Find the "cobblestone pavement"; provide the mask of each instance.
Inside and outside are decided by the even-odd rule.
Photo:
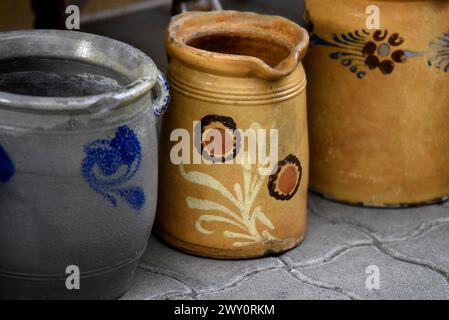
[[[309,231],[306,239],[301,246],[279,257],[242,261],[219,261],[191,256],[166,247],[153,237],[135,278],[135,283],[123,299],[396,299],[449,299],[449,203],[424,207],[404,209],[372,209],[349,206],[332,202],[310,193],[309,198]],[[365,285],[367,277],[366,268],[371,265],[379,266],[380,274],[380,290],[368,290]]]

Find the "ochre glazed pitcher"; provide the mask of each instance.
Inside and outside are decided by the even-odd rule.
[[[166,242],[182,250],[198,255],[219,258],[249,258],[278,253],[293,248],[304,239],[306,228],[306,206],[308,182],[308,139],[306,115],[305,74],[300,62],[308,46],[308,35],[305,30],[284,18],[229,11],[204,13],[187,13],[174,17],[170,23],[166,45],[171,59],[168,75],[172,90],[172,109],[168,114],[162,130],[159,201],[157,224],[157,232]],[[268,133],[277,132],[278,150],[275,165],[258,160],[251,162],[251,151],[244,146],[247,139],[237,132],[249,130],[254,133],[266,130],[267,144],[274,147],[276,138]],[[179,164],[173,159],[174,149],[180,143],[177,129],[183,129],[189,138],[190,151],[189,160],[198,157],[203,161]],[[211,151],[207,142],[200,140],[209,129],[216,129],[221,132],[225,148]],[[234,161],[242,155],[245,161]]]
[[[311,189],[341,201],[374,206],[400,206],[435,202],[449,196],[449,1],[423,1],[307,0],[306,5],[306,18],[311,38],[310,53],[305,61],[305,67],[309,77],[309,92],[308,99],[311,142]],[[367,26],[367,8],[370,4],[378,7],[380,16],[380,29],[370,30]]]

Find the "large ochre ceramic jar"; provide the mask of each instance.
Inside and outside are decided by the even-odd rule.
[[[0,297],[16,299],[104,299],[117,298],[128,289],[139,260],[145,249],[155,215],[156,205],[158,159],[156,123],[168,102],[168,89],[163,77],[149,57],[133,47],[111,39],[77,32],[44,30],[0,33]]]
[[[449,195],[449,59],[449,1],[423,1],[307,0],[306,5],[306,19],[311,38],[310,53],[304,62],[309,81],[308,101],[311,148],[311,188],[331,198],[346,202],[376,206],[399,206],[434,202],[443,199]],[[380,29],[370,30],[366,25],[370,4],[380,9]]]
[[[174,17],[169,26],[166,46],[170,59],[168,76],[172,91],[171,110],[164,121],[161,139],[160,182],[157,222],[157,232],[168,243],[189,253],[216,258],[250,258],[278,253],[293,248],[303,240],[306,232],[306,210],[309,160],[305,86],[306,80],[301,61],[308,46],[308,35],[305,30],[284,18],[229,11],[205,13],[187,13]],[[247,141],[237,131],[263,132],[267,145],[277,146],[276,161],[268,163],[251,155]],[[180,142],[178,129],[185,130],[190,151],[186,160],[180,163],[173,160],[174,149]],[[210,140],[202,139],[209,129],[215,129],[224,134],[220,136],[223,141],[230,141],[226,148],[209,150]],[[258,147],[264,148],[257,139]],[[241,154],[243,161],[237,161]]]

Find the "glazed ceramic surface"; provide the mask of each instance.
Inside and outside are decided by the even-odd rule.
[[[208,13],[186,13],[173,18],[168,29],[167,46],[170,62],[168,75],[172,90],[172,103],[164,123],[161,140],[160,182],[157,225],[158,234],[171,245],[194,254],[217,258],[249,258],[278,253],[294,247],[304,239],[306,228],[306,208],[308,177],[308,139],[306,115],[305,74],[300,62],[305,53],[308,43],[308,32],[284,18],[229,11]],[[231,147],[213,155],[211,164],[174,164],[169,157],[178,140],[171,138],[171,134],[179,127],[189,132],[192,158],[206,159],[210,154],[204,153],[209,144],[193,141],[196,133],[200,137],[209,129],[228,131]],[[260,161],[233,161],[240,155],[247,156],[248,145],[242,147],[242,137],[232,132],[237,129],[245,131],[263,129],[277,129],[279,145],[277,168],[268,174],[260,174],[269,165]],[[222,164],[229,160],[234,164]]]
[[[449,148],[449,130],[447,126],[449,115],[449,1],[373,1],[351,0],[346,1],[310,0],[306,2],[306,17],[311,38],[310,53],[304,63],[309,79],[309,122],[311,138],[311,188],[331,198],[346,202],[377,206],[397,206],[426,203],[441,200],[449,195]],[[377,30],[368,30],[365,23],[368,16],[365,12],[368,5],[376,5],[380,10],[381,29]]]
[[[64,97],[31,96],[0,92],[0,297],[5,298],[94,298],[98,299],[117,298],[128,288],[138,262],[146,246],[155,215],[157,186],[157,148],[156,123],[168,102],[167,84],[151,60],[140,51],[122,43],[102,37],[82,33],[45,30],[0,33],[0,60],[24,57],[31,58],[63,58],[71,70],[77,60],[92,65],[104,66],[129,79],[127,85],[116,91],[90,96]],[[71,265],[77,266],[81,274],[80,290],[67,290],[66,285],[66,268]],[[32,86],[32,78],[22,82],[23,87]]]

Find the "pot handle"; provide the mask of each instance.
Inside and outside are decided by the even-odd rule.
[[[153,113],[156,118],[157,119],[161,118],[168,108],[170,101],[169,83],[163,73],[158,70],[156,83],[152,90],[153,100]]]

